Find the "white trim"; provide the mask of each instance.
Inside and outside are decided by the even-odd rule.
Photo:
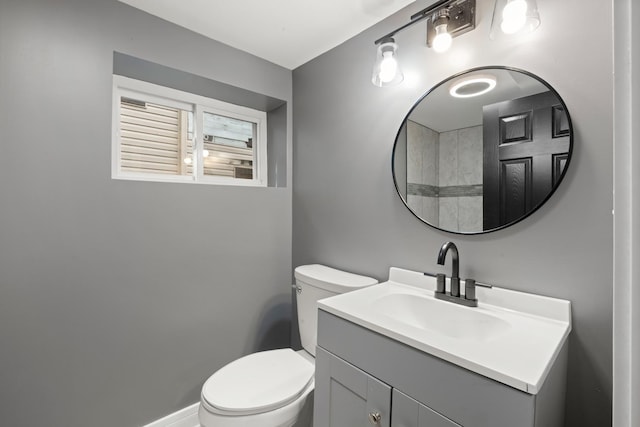
[[[640,140],[640,127],[635,119],[640,112],[640,89],[637,84],[640,73],[640,58],[637,53],[640,40],[640,32],[634,24],[640,14],[640,9],[635,4],[636,0],[615,0],[613,4],[614,75],[614,204],[613,303],[613,427],[634,427],[640,425],[640,410],[637,404],[640,398],[640,339],[638,333],[640,329],[640,269],[636,262],[640,249],[640,221],[637,214],[640,210],[640,200],[638,196],[640,151],[637,144]]]
[[[152,182],[162,182],[185,183],[197,183],[192,176],[186,175],[174,175],[152,174],[139,173],[125,172],[119,172],[114,176],[112,176],[112,179],[119,180],[147,181]]]
[[[195,176],[195,182],[202,182],[204,170],[203,169],[203,162],[204,158],[203,154],[204,146],[204,126],[203,113],[203,105],[196,105],[194,113],[194,139],[193,137],[194,150],[193,169]]]
[[[117,75],[113,75],[112,134],[112,145],[111,178],[121,180],[191,183],[221,185],[262,187],[266,187],[268,178],[267,137],[267,112],[257,110],[146,82]],[[193,165],[194,176],[176,175],[150,174],[127,173],[122,171],[120,155],[120,96],[130,97],[135,99],[139,98],[143,101],[154,103],[193,112],[195,125],[194,130],[194,149],[195,153]],[[240,179],[229,177],[219,177],[205,176],[202,170],[203,160],[202,152],[204,144],[203,137],[203,121],[202,116],[206,112],[251,122],[256,124],[256,135],[254,143],[254,179]]]
[[[199,406],[199,402],[192,405],[144,426],[145,427],[199,427],[198,412]]]
[[[120,102],[119,95],[116,84],[115,75],[114,78],[114,84],[112,92],[112,129],[111,138],[112,142],[111,174],[112,179],[117,178],[121,169],[121,161],[119,153],[120,151]]]
[[[255,180],[243,179],[239,179],[228,177],[204,177],[198,181],[194,180],[192,176],[176,175],[146,174],[124,173],[120,173],[119,176],[112,176],[113,180],[133,181],[156,182],[205,185],[225,185],[241,187],[255,187],[257,188],[266,187],[266,185],[260,185]]]

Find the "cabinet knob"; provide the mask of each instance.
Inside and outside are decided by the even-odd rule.
[[[379,423],[381,419],[382,418],[380,413],[376,412],[372,412],[368,414],[368,416],[369,420],[372,425],[379,425]]]

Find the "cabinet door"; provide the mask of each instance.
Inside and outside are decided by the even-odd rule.
[[[315,390],[314,403],[314,427],[365,427],[369,426],[384,427],[390,427],[391,403],[391,388],[387,385],[372,377],[354,366],[318,347],[316,354]]]
[[[462,427],[454,422],[404,394],[394,389],[392,399],[393,403],[392,426],[395,427]]]

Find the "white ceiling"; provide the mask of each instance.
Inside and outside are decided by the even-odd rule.
[[[474,75],[493,75],[497,82],[495,89],[481,96],[469,98],[454,98],[449,95],[450,86],[459,79],[443,84],[428,94],[410,114],[409,120],[419,123],[438,132],[443,132],[475,126],[482,124],[483,116],[483,106],[495,103],[527,96],[547,91],[547,87],[537,80],[527,75],[514,71],[498,69],[492,69],[467,73],[460,77],[468,77]]]
[[[119,0],[132,6],[218,41],[262,58],[289,69],[295,68],[340,44],[416,0],[207,0]]]

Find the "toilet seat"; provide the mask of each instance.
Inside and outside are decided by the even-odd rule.
[[[202,390],[201,402],[209,412],[230,416],[251,415],[272,411],[285,406],[299,398],[313,381],[314,371],[314,364],[291,349],[283,349],[266,351],[250,354],[234,361],[214,373],[205,383]]]

